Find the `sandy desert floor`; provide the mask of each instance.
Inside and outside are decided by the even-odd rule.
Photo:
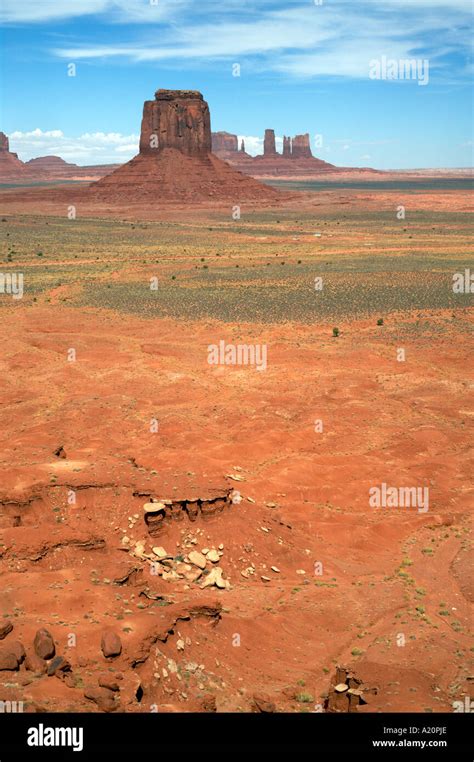
[[[472,349],[472,294],[453,294],[452,275],[469,267],[468,199],[463,191],[406,193],[330,190],[287,200],[278,208],[242,207],[238,221],[227,208],[90,208],[78,199],[76,220],[66,217],[70,199],[48,201],[37,190],[0,195],[2,272],[24,274],[23,299],[0,293],[0,576],[0,700],[24,700],[27,711],[312,711],[349,709],[333,691],[344,667],[351,672],[357,712],[453,712],[453,704],[472,694],[472,552],[470,548],[472,405],[469,358]],[[369,488],[382,485],[429,488],[429,510],[369,506]],[[267,368],[208,364],[208,347],[221,341],[267,348]],[[32,644],[40,627],[52,634],[57,659],[40,660]],[[144,503],[168,500],[162,523],[145,523]],[[121,640],[121,654],[105,657],[100,645],[105,630],[105,648]],[[223,586],[203,585],[218,565]],[[203,570],[189,558],[206,548]],[[406,219],[396,218],[399,205],[406,207]],[[8,663],[7,654],[16,653],[18,665]]]

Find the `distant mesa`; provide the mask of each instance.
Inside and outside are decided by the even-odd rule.
[[[17,180],[22,181],[44,181],[62,179],[99,178],[112,171],[120,165],[116,164],[91,166],[80,166],[73,163],[69,163],[57,156],[48,156],[35,158],[25,162],[21,161],[16,153],[10,152],[9,147],[9,139],[4,133],[0,131],[0,180],[11,181]]]
[[[276,150],[276,139],[274,129],[269,128],[265,130],[263,141],[263,153],[254,157],[245,152],[245,147],[239,151],[237,135],[226,132],[212,133],[212,150],[219,157],[241,171],[255,177],[266,177],[279,176],[294,177],[319,175],[322,173],[352,171],[347,168],[340,168],[313,156],[311,150],[309,133],[300,134],[293,137],[283,135],[283,145],[282,154]],[[355,167],[353,171],[358,171]]]
[[[110,174],[90,186],[89,194],[101,200],[116,201],[146,200],[152,203],[156,201],[216,201],[231,200],[237,203],[242,199],[267,200],[273,199],[279,195],[277,191],[240,172],[212,153],[212,141],[209,106],[200,92],[191,90],[170,90],[158,89],[155,94],[155,100],[144,102],[139,148],[139,153],[131,160]],[[232,152],[237,153],[237,138],[226,144],[226,136],[219,135],[220,145],[232,146]]]
[[[212,151],[217,154],[220,152],[237,152],[238,148],[238,140],[237,135],[231,134],[227,132],[216,132],[212,134]]]
[[[57,156],[45,156],[32,159],[26,162],[25,163],[25,167],[30,170],[55,174],[62,174],[72,169],[77,170],[79,165],[67,162],[63,159]]]

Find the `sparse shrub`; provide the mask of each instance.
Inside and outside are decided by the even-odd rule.
[[[338,337],[340,332],[339,329],[340,328],[334,327],[333,330],[333,337]]]
[[[381,326],[385,323],[384,322],[383,318],[379,318],[377,321],[377,325],[380,326]]]
[[[296,694],[295,698],[298,703],[312,703],[314,700],[314,696],[313,698],[312,694],[306,693],[298,693],[300,694]]]

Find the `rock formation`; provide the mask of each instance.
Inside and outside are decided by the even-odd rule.
[[[155,94],[155,101],[145,101],[142,119],[139,154],[115,171],[90,186],[88,192],[91,197],[106,201],[131,202],[181,201],[186,203],[195,201],[238,202],[245,199],[256,200],[271,200],[279,196],[277,191],[241,173],[211,153],[211,133],[209,107],[199,91],[159,90]],[[237,136],[230,136],[232,140],[228,144],[237,147]],[[238,150],[232,150],[232,155],[239,155]]]
[[[292,152],[291,139],[290,137],[284,136],[283,139],[283,154],[282,152],[283,157],[290,157]]]
[[[13,179],[17,177],[21,177],[28,174],[24,164],[19,158],[17,154],[9,151],[9,141],[8,136],[4,133],[0,131],[0,178],[5,179]]]
[[[168,148],[174,148],[185,154],[192,156],[207,156],[211,151],[211,137],[209,108],[201,93],[197,91],[185,90],[172,91],[168,90],[156,90],[154,101],[145,101],[143,112],[139,149],[141,154],[156,153]]]
[[[242,153],[246,153],[245,148],[245,143],[243,137],[241,141],[241,145],[240,152]]]
[[[6,134],[2,132],[0,132],[0,152],[9,152],[9,140]]]
[[[25,163],[25,167],[31,171],[43,173],[50,175],[55,175],[62,176],[72,174],[77,170],[81,170],[77,164],[67,162],[58,156],[45,156],[32,159]]]
[[[264,156],[274,156],[277,154],[276,150],[275,137],[275,133],[273,129],[266,129],[264,137]]]
[[[222,131],[220,132],[212,133],[212,152],[218,155],[221,152],[237,152],[238,148],[238,136],[227,132]]]
[[[310,134],[306,133],[302,135],[297,135],[293,138],[292,143],[292,150],[291,154],[292,158],[313,158],[311,152],[309,135]]]

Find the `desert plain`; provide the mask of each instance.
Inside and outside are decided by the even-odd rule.
[[[274,200],[258,203],[134,204],[132,198],[116,205],[81,197],[82,186],[6,189],[0,193],[1,272],[23,273],[24,296],[0,295],[0,575],[0,653],[17,655],[0,670],[0,699],[24,702],[25,711],[222,712],[450,712],[472,695],[472,552],[470,548],[472,405],[469,359],[472,348],[472,294],[453,292],[453,276],[470,268],[468,190],[431,180],[418,186],[297,188],[285,183]],[[380,484],[429,489],[429,508],[370,506],[368,490]],[[208,364],[210,345],[265,346],[267,366]]]

